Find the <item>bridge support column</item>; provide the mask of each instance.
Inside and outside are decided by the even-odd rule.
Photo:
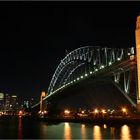
[[[136,36],[136,49],[137,63],[137,79],[138,77],[137,82],[137,109],[139,113],[140,111],[140,14],[137,18],[136,25],[135,38]]]
[[[45,91],[43,91],[41,92],[40,101],[40,110],[41,112],[44,111],[43,98],[44,96],[45,98]]]

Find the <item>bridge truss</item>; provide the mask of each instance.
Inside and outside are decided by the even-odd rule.
[[[99,46],[86,46],[77,49],[73,51],[66,55],[64,59],[62,59],[60,63],[56,69],[51,80],[47,93],[47,96],[42,100],[45,100],[56,93],[57,93],[70,86],[90,76],[94,75],[94,76],[98,73],[104,70],[108,69],[108,71],[104,71],[105,75],[109,73],[109,75],[114,77],[112,81],[115,85],[124,95],[130,102],[134,107],[136,107],[136,103],[129,97],[130,89],[131,76],[131,72],[134,67],[135,63],[134,63],[129,59],[133,56],[134,57],[135,52],[133,47],[131,48],[109,48],[105,47],[103,48]],[[122,81],[122,75],[123,77],[123,82],[119,82]]]

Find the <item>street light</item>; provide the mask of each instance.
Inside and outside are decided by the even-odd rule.
[[[101,109],[103,110],[101,111],[102,113],[103,118],[104,117],[106,113],[105,109]]]
[[[67,108],[65,111],[64,109],[64,114],[67,115],[71,114],[70,113],[70,112]]]
[[[96,110],[95,108],[94,113],[97,114],[98,112],[97,108]]]
[[[45,110],[44,113],[45,114],[49,113]]]
[[[102,108],[102,113],[105,114],[107,112],[103,109]]]
[[[123,107],[122,110],[123,114],[126,114],[127,113],[127,109]]]
[[[98,109],[95,109],[93,112],[94,117],[96,117],[97,116],[99,112]]]
[[[83,110],[80,112],[83,114],[86,112]]]
[[[18,115],[20,118],[23,114],[23,111],[20,110],[18,113]]]

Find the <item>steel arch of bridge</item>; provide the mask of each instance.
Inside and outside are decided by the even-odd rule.
[[[120,61],[124,59],[128,58],[128,56],[134,54],[134,48],[110,48],[105,47],[103,48],[99,46],[86,46],[74,50],[65,56],[64,59],[62,59],[60,63],[56,69],[51,80],[47,93],[47,95],[44,99],[45,101],[45,99],[53,94],[57,93],[58,91],[62,90],[68,86],[79,80],[84,78],[91,74],[93,74],[99,70],[104,68],[109,67],[116,62]]]

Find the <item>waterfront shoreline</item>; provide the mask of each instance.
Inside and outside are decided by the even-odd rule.
[[[106,124],[110,123],[108,124],[115,123],[113,124],[120,123],[127,123],[125,124],[131,123],[135,123],[140,124],[140,118],[77,118],[79,119],[75,118],[37,118],[38,120],[48,122],[48,123],[51,122],[49,123],[54,122],[58,123],[63,122],[67,122],[82,123],[96,123],[105,124],[106,122]]]
[[[125,117],[119,118],[121,117],[117,117],[107,118],[109,117],[103,118],[85,118],[87,117],[79,118],[61,118],[45,117],[29,116],[23,116],[20,118],[24,119],[29,118],[34,120],[41,121],[49,123],[58,123],[65,122],[80,123],[88,123],[103,124],[140,124],[140,116],[132,117]],[[0,120],[5,119],[17,118],[20,116],[16,116],[6,115],[7,116],[2,116],[1,115]]]

